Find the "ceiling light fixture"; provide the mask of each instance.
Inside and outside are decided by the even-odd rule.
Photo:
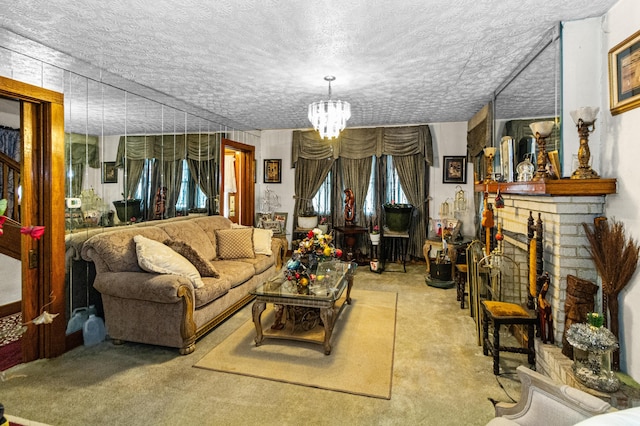
[[[336,138],[345,127],[347,120],[351,117],[350,103],[338,100],[336,101],[331,100],[331,82],[335,80],[335,76],[325,76],[324,79],[328,82],[329,86],[328,92],[329,96],[329,100],[315,102],[309,105],[308,110],[308,117],[313,126],[319,133],[321,138],[326,139],[331,139]]]

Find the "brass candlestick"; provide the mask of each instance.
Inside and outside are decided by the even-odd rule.
[[[595,124],[596,116],[599,112],[599,108],[583,107],[575,111],[571,111],[570,113],[577,127],[580,140],[580,144],[578,152],[579,167],[572,173],[571,179],[588,179],[599,178],[599,174],[590,167],[590,151],[588,143],[589,134],[595,130]]]
[[[483,151],[485,156],[487,160],[487,171],[485,177],[484,183],[488,183],[493,182],[493,160],[495,155],[496,149],[495,147],[485,147]]]
[[[550,135],[555,125],[555,121],[543,121],[541,122],[535,122],[530,124],[531,129],[536,138],[536,142],[538,147],[537,164],[537,169],[532,181],[549,180],[551,177],[547,169],[547,165],[549,161],[546,149],[546,140]]]

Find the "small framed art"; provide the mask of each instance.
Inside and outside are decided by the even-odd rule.
[[[611,49],[608,54],[609,70],[610,102],[610,110],[612,115],[616,115],[640,106],[640,80],[638,77],[640,74],[640,30]]]
[[[466,156],[443,156],[443,183],[459,183],[466,184]]]
[[[117,183],[117,170],[115,166],[115,162],[102,162],[102,183]]]
[[[281,159],[264,159],[264,183],[281,183]]]

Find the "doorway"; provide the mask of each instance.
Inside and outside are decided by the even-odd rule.
[[[220,192],[221,196],[220,213],[236,223],[249,226],[253,225],[255,206],[255,147],[245,144],[222,138],[221,149],[221,158],[225,158],[221,163],[221,173]]]
[[[20,213],[13,227],[5,225],[5,229],[16,228],[19,243],[14,247],[20,247],[16,256],[20,260],[21,282],[21,299],[20,303],[21,321],[28,325],[21,339],[21,354],[23,362],[58,356],[65,351],[64,255],[64,216],[61,207],[52,201],[64,198],[64,111],[62,94],[35,86],[0,77],[0,97],[10,99],[19,103],[20,152],[21,156],[19,178],[20,198],[16,196],[14,210]],[[51,313],[59,313],[59,318],[50,324],[36,325],[30,322],[45,310]],[[20,227],[45,226],[45,233],[38,239],[20,233]],[[2,235],[0,244],[9,244]]]

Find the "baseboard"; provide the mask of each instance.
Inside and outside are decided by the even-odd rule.
[[[0,306],[0,317],[3,317],[15,314],[21,312],[22,308],[21,305],[21,301],[17,301],[4,305]]]

